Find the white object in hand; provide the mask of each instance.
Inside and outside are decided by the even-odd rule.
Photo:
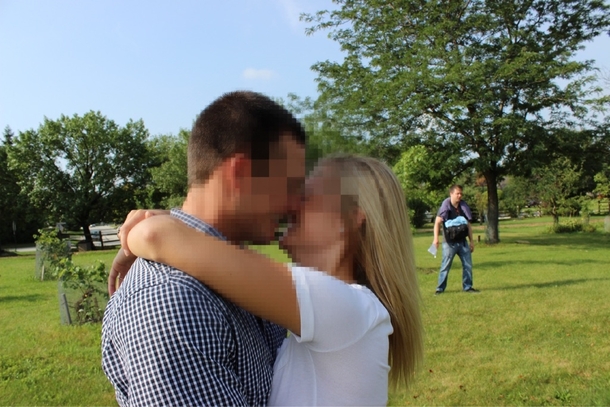
[[[437,248],[435,244],[433,244],[429,247],[428,252],[431,253],[436,259],[437,249]]]

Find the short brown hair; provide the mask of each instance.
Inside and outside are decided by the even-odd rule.
[[[454,184],[449,188],[449,192],[450,194],[454,192],[457,189],[464,191],[462,186],[458,184]]]
[[[188,180],[189,186],[206,181],[221,162],[237,153],[247,154],[252,160],[269,160],[270,149],[278,142],[282,134],[289,133],[300,145],[305,145],[306,135],[302,126],[296,118],[283,107],[266,96],[258,93],[247,91],[238,91],[225,94],[216,100],[201,112],[194,124],[188,144]],[[265,176],[263,170],[257,170],[258,174],[252,175]]]

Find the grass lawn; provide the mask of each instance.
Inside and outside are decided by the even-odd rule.
[[[112,388],[103,373],[100,363],[100,339],[101,325],[61,326],[60,321],[57,281],[35,281],[35,255],[20,256],[0,259],[0,405],[116,405]],[[116,251],[74,254],[73,258],[76,264],[91,264],[97,259],[103,260],[109,265]]]
[[[446,293],[434,297],[440,255],[435,259],[426,251],[432,240],[432,229],[418,230],[414,235],[426,333],[426,350],[425,363],[412,388],[390,393],[390,404],[399,405],[610,405],[610,235],[601,233],[553,235],[543,233],[550,223],[550,218],[500,222],[501,243],[492,247],[479,243],[473,255],[475,287],[481,290],[480,294],[462,294],[460,262],[456,257]],[[61,326],[56,281],[34,281],[34,256],[30,255],[0,259],[0,405],[116,405],[113,392],[100,367],[100,325]],[[75,263],[89,264],[98,259],[110,263],[116,251],[74,254]],[[274,257],[281,256],[272,246],[261,250]],[[603,229],[603,218],[592,218],[599,230]],[[484,239],[484,230],[477,226],[474,233]]]

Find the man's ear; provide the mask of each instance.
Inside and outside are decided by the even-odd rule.
[[[243,154],[239,153],[232,156],[224,161],[222,165],[222,171],[225,188],[232,194],[242,191],[243,188],[246,187],[245,180],[248,180],[251,176],[251,160]]]

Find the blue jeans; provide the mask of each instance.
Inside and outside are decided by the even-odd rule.
[[[438,285],[436,291],[444,291],[446,287],[448,275],[455,255],[457,254],[462,263],[462,270],[463,290],[465,291],[472,288],[472,259],[469,245],[466,240],[461,242],[453,243],[442,242],[442,261],[438,281]]]

